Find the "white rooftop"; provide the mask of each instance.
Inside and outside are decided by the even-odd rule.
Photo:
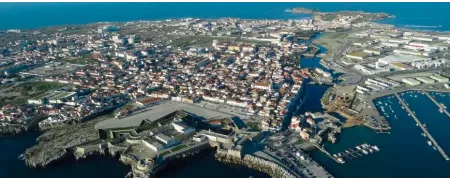
[[[393,54],[395,55],[391,55],[381,58],[379,58],[378,61],[379,62],[386,64],[389,64],[394,62],[409,63],[413,62],[418,61],[424,60],[424,58],[418,56],[402,54]]]

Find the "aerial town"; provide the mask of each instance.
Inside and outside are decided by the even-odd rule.
[[[449,63],[450,35],[433,32],[419,32],[371,22],[373,19],[389,17],[365,13],[320,13],[311,19],[291,20],[201,19],[194,18],[118,23],[100,23],[29,30],[11,30],[0,32],[0,108],[0,136],[10,136],[37,130],[44,132],[40,141],[22,154],[25,161],[30,167],[43,167],[73,154],[78,160],[99,153],[120,157],[120,161],[132,167],[128,177],[150,177],[176,159],[198,154],[206,149],[215,148],[217,160],[250,166],[275,177],[334,177],[308,155],[309,149],[318,149],[337,162],[343,164],[354,156],[364,156],[381,150],[375,145],[363,144],[340,154],[331,154],[322,146],[325,141],[336,143],[342,130],[356,126],[365,126],[379,133],[390,133],[390,124],[375,107],[372,99],[408,89],[431,87],[448,90],[450,73],[445,71]],[[324,111],[297,113],[310,95],[306,87],[312,84],[331,86],[320,100]],[[301,61],[314,61],[318,57],[321,67],[301,67]]]

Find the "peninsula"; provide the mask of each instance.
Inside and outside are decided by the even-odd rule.
[[[153,177],[160,171],[180,159],[198,156],[207,151],[214,151],[218,161],[246,166],[276,177],[312,177],[329,178],[333,176],[310,156],[309,152],[319,150],[341,165],[355,157],[362,157],[380,151],[377,145],[364,143],[339,154],[329,153],[323,143],[339,141],[339,134],[347,128],[364,125],[379,133],[388,133],[391,129],[388,120],[381,115],[373,102],[375,98],[415,88],[449,89],[448,56],[450,36],[443,33],[430,33],[400,29],[371,21],[391,17],[385,13],[372,13],[345,11],[328,13],[296,7],[288,12],[313,14],[313,19],[291,20],[254,20],[230,18],[212,19],[191,18],[117,23],[99,23],[30,30],[13,30],[2,32],[0,42],[4,48],[0,53],[1,87],[0,135],[12,135],[34,130],[44,131],[35,144],[22,154],[29,167],[45,167],[68,158],[82,159],[94,155],[111,155],[132,168],[127,177]],[[321,99],[324,112],[299,112],[311,93],[307,87],[313,84],[331,86]],[[312,61],[319,57],[321,66],[310,68],[299,66],[299,61]]]

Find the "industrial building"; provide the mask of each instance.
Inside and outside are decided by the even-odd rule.
[[[402,82],[407,84],[411,86],[416,86],[421,84],[420,81],[418,81],[412,78],[406,78],[402,79]]]
[[[361,51],[357,51],[359,52],[354,52],[346,55],[347,58],[359,60],[363,60],[369,56],[369,54],[365,52]]]
[[[426,84],[433,84],[435,81],[434,80],[427,77],[416,77],[416,79]]]
[[[440,75],[436,74],[431,76],[430,77],[430,78],[435,80],[441,83],[444,83],[449,81],[449,79]]]
[[[385,64],[398,63],[410,63],[418,61],[422,61],[426,58],[424,58],[417,56],[411,55],[397,54],[393,54],[395,55],[391,55],[381,58],[378,59],[378,62]]]
[[[395,87],[402,85],[398,82],[391,80],[379,77],[375,77],[374,79],[378,81],[386,83],[394,87]]]

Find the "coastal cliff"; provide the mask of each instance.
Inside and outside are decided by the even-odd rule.
[[[216,160],[222,162],[229,164],[237,164],[245,166],[267,174],[275,178],[295,178],[295,176],[290,173],[286,170],[277,164],[251,155],[244,155],[243,159],[235,155],[229,153],[228,151],[218,149],[215,155]]]
[[[94,141],[99,139],[97,132],[94,129],[94,125],[98,122],[104,118],[100,118],[95,120],[84,123],[72,125],[54,129],[47,131],[37,138],[37,144],[27,149],[24,154],[25,161],[28,166],[33,167],[44,167],[52,163],[62,159],[67,156],[73,154],[69,150],[74,148],[82,144]]]

